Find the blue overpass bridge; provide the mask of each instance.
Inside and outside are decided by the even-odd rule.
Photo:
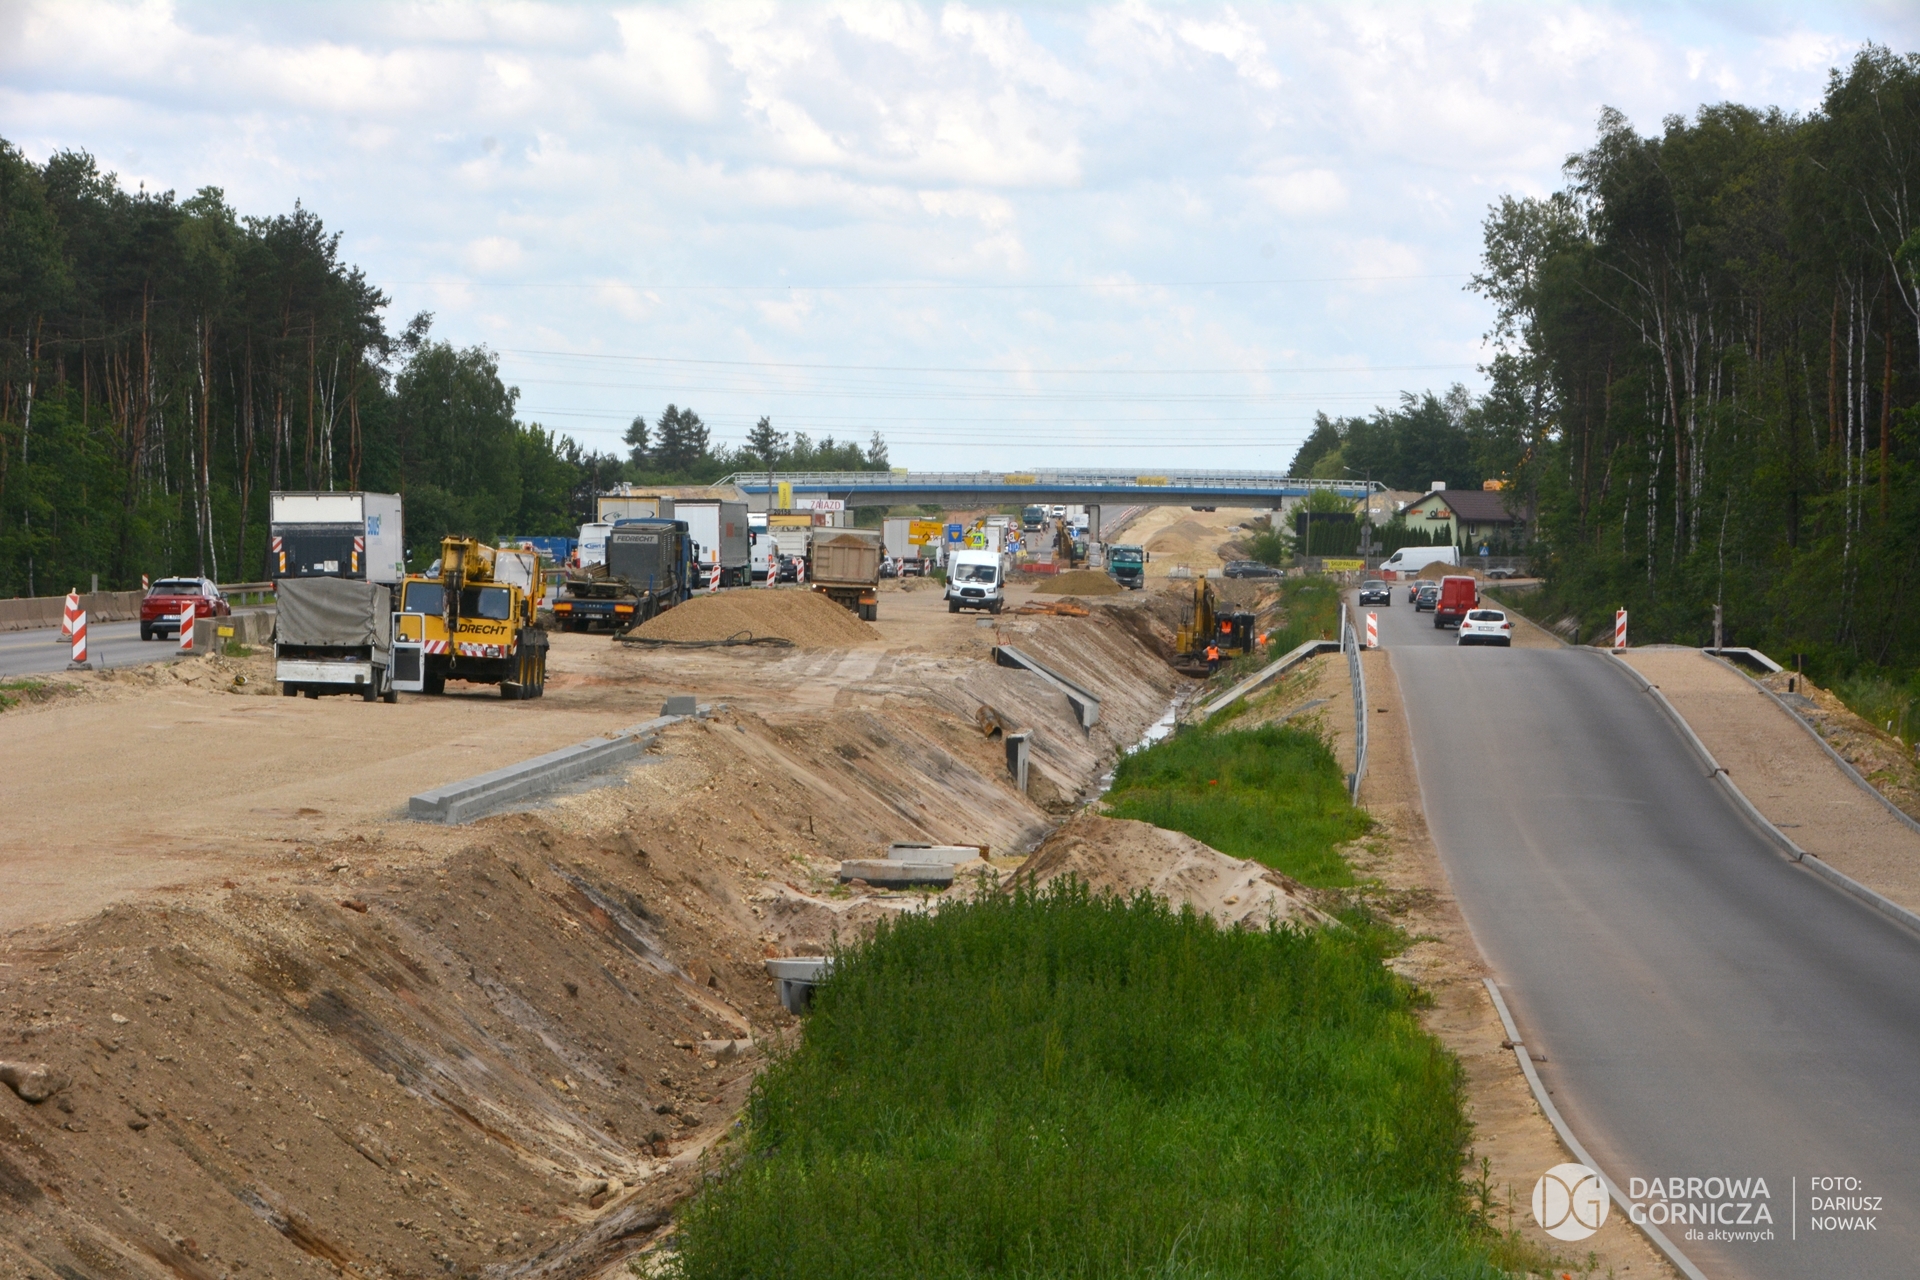
[[[1283,502],[1326,491],[1350,499],[1359,499],[1384,488],[1380,483],[1298,478],[1275,472],[1231,471],[1147,473],[1089,469],[1052,469],[1027,472],[916,472],[907,470],[860,472],[736,473],[723,480],[745,494],[752,506],[764,510],[781,483],[790,484],[793,497],[843,500],[848,508],[924,504],[953,508],[1040,504],[1084,505],[1091,508],[1171,505],[1279,508]]]

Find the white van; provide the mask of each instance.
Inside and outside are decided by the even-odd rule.
[[[962,548],[953,550],[948,557],[946,595],[949,612],[956,613],[963,609],[980,609],[996,615],[1002,611],[1008,571],[1008,558],[995,550]]]
[[[578,566],[582,568],[592,565],[600,565],[606,562],[606,541],[612,524],[604,522],[584,523],[580,528],[576,554]]]
[[[1415,575],[1430,564],[1441,563],[1451,566],[1459,565],[1459,554],[1457,546],[1408,546],[1397,550],[1380,565],[1380,571],[1406,575]]]

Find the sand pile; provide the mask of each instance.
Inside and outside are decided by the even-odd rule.
[[[1018,875],[1039,886],[1063,875],[1076,875],[1096,892],[1130,895],[1144,888],[1176,905],[1188,904],[1224,925],[1263,928],[1271,922],[1330,923],[1330,918],[1305,901],[1303,887],[1256,862],[1231,858],[1185,835],[1140,822],[1082,814],[1049,835]]]
[[[1100,570],[1082,568],[1068,571],[1049,578],[1042,576],[1033,588],[1036,594],[1109,595],[1119,593],[1125,590],[1105,572]]]
[[[753,637],[781,637],[802,648],[840,648],[876,642],[880,635],[846,608],[816,592],[789,589],[746,588],[693,598],[654,618],[632,632],[635,636],[670,641],[720,641],[746,632]]]

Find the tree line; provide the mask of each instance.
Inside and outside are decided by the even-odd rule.
[[[518,389],[505,385],[492,352],[435,339],[427,312],[390,333],[383,316],[391,300],[340,255],[340,237],[304,206],[274,217],[242,216],[211,186],[189,197],[127,190],[83,151],[61,151],[38,165],[0,138],[0,596],[61,593],[98,575],[104,588],[135,587],[143,575],[197,573],[227,581],[255,579],[266,562],[268,494],[277,489],[400,492],[416,560],[448,532],[482,537],[566,533],[591,514],[593,493],[619,482],[704,483],[733,470],[885,468],[886,448],[877,433],[865,448],[780,433],[763,417],[743,448],[716,447],[695,411],[670,405],[652,426],[634,418],[627,456],[584,450],[574,439],[517,416]]]
[[[1920,348],[1920,57],[1870,45],[1831,76],[1820,108],[1805,115],[1733,104],[1710,105],[1642,137],[1619,112],[1603,112],[1594,145],[1565,162],[1566,187],[1542,199],[1503,198],[1486,218],[1484,264],[1473,285],[1497,308],[1489,403],[1518,428],[1517,490],[1536,505],[1552,604],[1597,631],[1619,606],[1631,610],[1636,638],[1705,643],[1715,604],[1724,607],[1728,643],[1746,642],[1843,672],[1858,664],[1920,665],[1920,633],[1905,563],[1920,532],[1920,420],[1914,407]]]

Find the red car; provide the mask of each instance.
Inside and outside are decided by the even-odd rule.
[[[140,634],[142,641],[157,638],[178,638],[179,620],[184,608],[191,606],[196,618],[225,617],[231,612],[228,602],[214,582],[200,578],[165,578],[155,582],[141,603]]]

